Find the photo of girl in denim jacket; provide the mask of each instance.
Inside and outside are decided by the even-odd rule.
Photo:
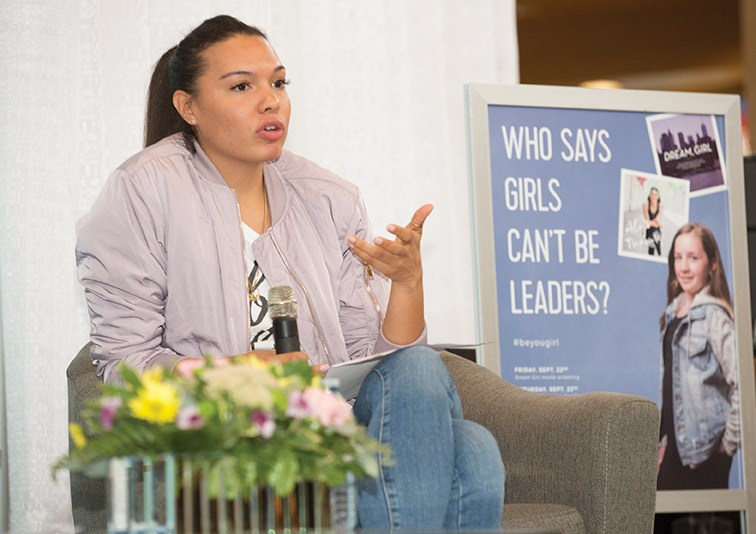
[[[667,307],[660,320],[662,347],[662,397],[658,478],[657,488],[663,490],[727,488],[732,459],[740,444],[740,431],[737,363],[732,305],[717,243],[710,229],[701,224],[689,223],[679,229],[674,238],[668,259]]]

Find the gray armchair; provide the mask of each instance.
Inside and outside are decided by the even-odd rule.
[[[70,479],[73,521],[77,532],[107,532],[105,479],[95,479],[86,477],[83,473],[71,472]],[[94,366],[90,357],[90,344],[86,344],[79,352],[69,365],[66,372],[68,383],[68,421],[83,424],[81,414],[87,399],[98,397],[101,393],[101,381],[96,375]],[[73,446],[69,441],[69,447]]]
[[[656,404],[645,398],[622,394],[602,393],[562,396],[529,393],[507,382],[492,372],[472,362],[443,351],[442,357],[457,387],[466,417],[488,428],[498,441],[506,472],[506,487],[503,526],[514,528],[554,528],[565,533],[652,533],[656,490],[656,465],[659,423],[659,411]]]
[[[510,384],[485,368],[451,353],[443,352],[442,358],[457,386],[466,417],[487,427],[497,438],[506,469],[506,490],[503,526],[507,528],[535,528],[552,529],[565,533],[652,533],[655,502],[656,451],[660,411],[654,403],[641,397],[607,393],[596,393],[572,396],[539,395],[526,392]],[[88,479],[75,473],[70,476],[74,525],[83,532],[105,530],[105,502],[104,481]],[[69,397],[69,421],[78,421],[86,399],[100,395],[100,383],[90,359],[88,344],[77,355],[67,369]]]

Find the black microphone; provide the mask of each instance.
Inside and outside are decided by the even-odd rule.
[[[297,317],[297,302],[292,288],[288,286],[276,286],[269,290],[268,300],[269,312],[273,326],[273,334],[275,350],[277,354],[300,351],[300,347],[296,317]]]

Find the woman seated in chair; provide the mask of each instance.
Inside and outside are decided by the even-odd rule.
[[[203,22],[158,61],[151,80],[146,125],[146,148],[122,164],[110,177],[90,212],[78,224],[77,253],[79,279],[84,286],[91,317],[92,356],[104,381],[119,381],[118,365],[121,361],[141,371],[156,364],[175,368],[187,360],[209,354],[220,359],[251,352],[261,358],[308,358],[313,365],[328,365],[377,352],[394,351],[367,376],[354,402],[355,414],[373,436],[392,447],[395,465],[382,465],[379,478],[361,483],[358,511],[362,528],[497,528],[501,523],[504,475],[497,444],[487,430],[463,418],[455,388],[437,354],[422,345],[426,339],[420,245],[423,226],[433,207],[420,206],[406,226],[391,224],[386,229],[394,237],[373,237],[358,188],[311,162],[282,149],[289,129],[290,106],[285,68],[262,31],[224,15]],[[274,354],[266,298],[268,286],[291,285],[300,304],[298,325],[303,353]]]

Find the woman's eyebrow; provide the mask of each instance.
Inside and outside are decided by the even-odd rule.
[[[230,77],[239,76],[255,77],[258,75],[252,71],[240,70],[232,71],[224,74],[219,77],[219,81]],[[280,65],[275,68],[273,72],[276,73],[285,69],[284,65]]]
[[[231,77],[237,76],[256,77],[256,73],[251,71],[237,70],[239,71],[234,71],[226,73],[220,76],[218,80],[222,80]]]

